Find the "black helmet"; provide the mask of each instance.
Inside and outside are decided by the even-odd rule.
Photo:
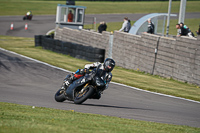
[[[109,58],[108,58],[105,60],[103,65],[106,72],[110,72],[114,69],[115,65],[115,61],[113,59]]]

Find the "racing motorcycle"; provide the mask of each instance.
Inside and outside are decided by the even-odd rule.
[[[105,89],[106,85],[104,81],[98,76],[100,66],[98,66],[98,67],[92,70],[88,73],[81,77],[82,78],[77,79],[70,84],[67,88],[63,86],[65,85],[65,83],[71,76],[71,74],[67,75],[65,79],[64,80],[63,84],[60,89],[56,92],[55,96],[55,100],[58,102],[62,102],[66,100],[72,101],[76,104],[81,104],[88,99],[98,99],[102,96],[101,95],[100,93]]]
[[[23,18],[23,20],[32,20],[33,15],[25,15]]]

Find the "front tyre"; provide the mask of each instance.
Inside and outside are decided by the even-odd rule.
[[[78,92],[75,94],[74,103],[77,104],[81,104],[94,94],[94,88],[90,86],[85,87],[87,88],[83,88],[85,89]]]
[[[64,92],[66,91],[62,89],[60,89],[56,92],[55,96],[56,97],[54,97],[57,102],[62,102],[66,100]]]

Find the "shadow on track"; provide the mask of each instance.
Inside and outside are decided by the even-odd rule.
[[[112,108],[125,109],[138,110],[145,110],[154,111],[151,109],[140,108],[126,107],[112,105],[105,105],[101,104],[103,105],[93,104],[83,104],[85,103],[81,104],[75,104],[69,101],[70,102],[66,101],[64,103],[76,105],[81,106],[87,106],[94,107],[107,108]]]
[[[115,108],[128,109],[133,109],[136,110],[134,109],[145,110],[152,110],[150,109],[139,108],[125,107],[118,106],[110,105],[103,105],[89,104],[81,104],[83,107],[84,105],[89,106],[101,107],[108,108]]]

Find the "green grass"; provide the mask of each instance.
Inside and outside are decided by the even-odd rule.
[[[200,18],[196,19],[198,18],[194,19],[185,19],[185,23],[195,35],[196,37],[196,32],[194,31],[197,31],[200,23]],[[113,31],[118,30],[122,27],[123,21],[121,22],[108,22],[107,25],[107,31],[109,32]],[[178,22],[178,20],[176,19],[172,19],[170,20],[169,35],[177,35],[177,31],[176,27],[175,27]],[[84,28],[87,29],[92,29],[92,25],[91,24],[89,25],[84,25]],[[131,21],[131,25],[133,25],[135,22],[136,21]],[[97,24],[96,27],[97,30],[99,25],[99,24]],[[163,33],[166,34],[166,31]],[[166,30],[166,25],[165,28]]]
[[[107,25],[107,31],[109,32],[113,31],[113,33],[116,29],[117,30],[121,29],[123,22],[123,17],[121,22],[110,22],[106,23]],[[84,25],[84,29],[92,29],[93,27],[92,26],[94,25],[90,24],[86,24],[88,25]],[[97,27],[101,24],[96,24],[96,30],[99,28]],[[135,22],[136,21],[131,21],[131,24],[132,26]]]
[[[146,74],[142,72],[134,70],[129,70],[118,67],[116,67],[113,71],[113,77],[112,81],[113,81],[140,88],[146,90],[163,93],[190,99],[200,101],[200,90],[199,86],[194,85],[176,81],[171,79],[168,79],[157,76],[153,76],[149,74]],[[75,71],[78,69],[83,68],[85,64],[89,63],[88,61],[84,60],[77,59],[66,55],[56,53],[46,50],[45,50],[40,47],[34,47],[34,38],[12,37],[4,36],[0,36],[0,47],[19,53],[28,56],[48,63],[54,65],[71,71]]]
[[[85,114],[77,112],[74,110],[68,110],[70,111],[54,109],[39,107],[32,108],[32,106],[28,106],[9,103],[4,103],[0,102],[0,132],[3,133],[54,133],[58,132],[59,133],[63,132],[72,133],[74,132],[81,133],[132,133],[136,132],[141,133],[200,133],[200,128],[196,128],[187,126],[183,126],[157,123],[135,120],[125,119],[116,117],[112,117],[94,114]]]
[[[162,1],[146,2],[90,2],[76,1],[76,5],[86,6],[87,8],[86,10],[86,14],[97,14],[128,13],[156,13],[154,12],[163,13],[167,13],[168,11],[168,1],[160,2]],[[0,16],[3,15],[25,15],[27,11],[31,10],[33,13],[33,15],[54,15],[56,14],[56,10],[57,4],[64,4],[67,2],[65,1],[49,1],[37,0],[33,1],[25,0],[0,0]],[[200,1],[187,1],[186,12],[200,12],[199,5],[200,5]],[[186,19],[185,22],[190,28],[194,33],[197,29],[200,22],[200,19]],[[118,30],[121,28],[122,22],[118,22],[114,23],[108,23],[108,29],[106,30],[111,31]],[[170,23],[170,27],[169,34],[174,35],[178,34],[174,24],[178,23],[178,20],[171,20]],[[171,12],[174,13],[179,13],[180,1],[173,1],[172,4]],[[92,25],[86,25],[83,27],[88,28],[92,28]]]
[[[196,32],[198,29],[200,22],[200,18],[196,19],[198,18],[194,19],[185,19],[184,25],[185,23],[195,35],[196,37]],[[170,21],[169,34],[173,35],[177,35],[177,32],[176,25],[178,22],[178,20],[175,20],[171,19]]]
[[[149,2],[84,2],[79,4],[79,2],[77,2],[77,4],[86,6],[87,8],[86,13],[91,14],[90,12],[92,12],[94,14],[114,13],[153,13],[157,12],[159,13],[168,12],[168,1],[163,2],[159,1],[151,1]],[[189,12],[199,12],[200,10],[198,6],[199,5],[194,5],[200,2],[198,1],[187,1],[186,11]],[[172,13],[176,13],[179,12],[180,1],[173,2],[175,1],[172,2],[171,11]]]
[[[159,13],[168,12],[168,1],[160,2],[162,1],[146,2],[90,2],[76,1],[76,5],[86,6],[87,7],[86,12],[86,14],[95,14],[126,13],[153,13],[157,12]],[[24,15],[27,11],[31,10],[33,13],[33,15],[47,15],[51,14],[52,15],[56,14],[56,10],[57,4],[64,4],[67,2],[65,1],[45,1],[39,0],[35,1],[23,0],[0,0],[0,15]],[[186,12],[200,12],[199,5],[200,5],[200,1],[187,1]],[[178,13],[179,11],[180,1],[173,1],[172,3],[171,12],[174,13]]]

